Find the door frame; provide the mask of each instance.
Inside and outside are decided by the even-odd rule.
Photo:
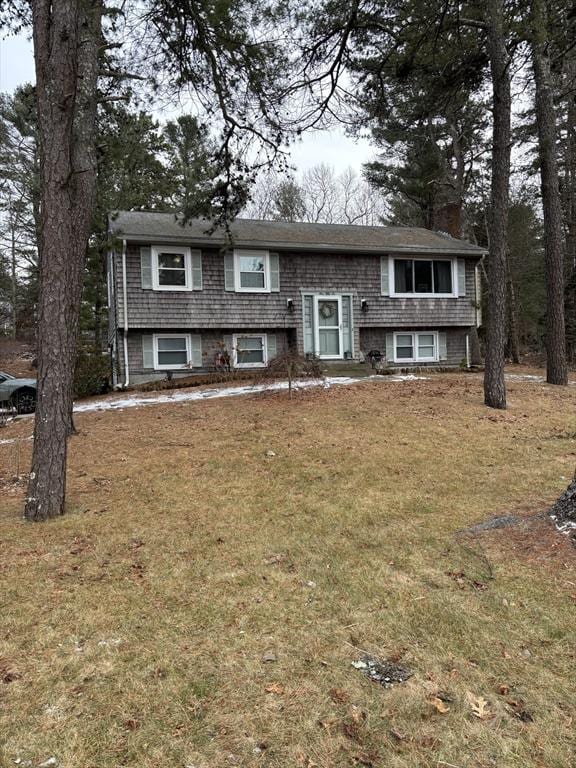
[[[342,311],[342,295],[331,295],[314,294],[314,315],[315,337],[315,345],[320,359],[332,360],[343,359],[344,355],[343,348],[343,334]],[[319,301],[336,301],[338,306],[338,328],[339,355],[324,355],[320,354],[320,342]],[[324,326],[324,330],[336,330],[336,325],[332,326]]]

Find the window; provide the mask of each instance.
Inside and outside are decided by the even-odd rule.
[[[394,362],[434,362],[438,360],[438,334],[435,332],[417,332],[413,333],[394,333]]]
[[[394,295],[419,295],[436,294],[453,295],[453,260],[398,259],[394,259]]]
[[[266,334],[262,335],[241,335],[234,336],[233,342],[235,367],[243,368],[256,367],[263,367],[267,365],[267,353]]]
[[[170,370],[190,367],[191,359],[191,346],[189,334],[166,334],[166,335],[154,335],[154,368],[162,370]]]
[[[235,251],[236,290],[248,292],[270,292],[270,284],[269,253],[266,251]]]
[[[413,351],[413,334],[396,334],[396,358],[399,360],[412,360],[414,356]]]
[[[190,249],[173,246],[159,246],[152,249],[153,282],[153,287],[157,290],[186,291],[191,290],[191,262]]]

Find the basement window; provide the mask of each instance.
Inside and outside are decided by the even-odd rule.
[[[411,333],[394,333],[394,362],[400,363],[423,362],[436,362],[438,359],[438,336],[437,332],[415,332]]]
[[[261,335],[241,335],[234,336],[234,363],[235,367],[240,368],[265,367],[267,363],[267,353],[266,334]]]
[[[155,369],[164,370],[170,370],[184,368],[188,368],[191,358],[190,334],[167,334],[167,335],[154,335],[154,345]]]

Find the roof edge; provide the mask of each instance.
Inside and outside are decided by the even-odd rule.
[[[386,255],[390,253],[411,253],[440,254],[476,257],[480,257],[487,254],[488,250],[484,248],[453,239],[452,243],[456,246],[462,242],[465,247],[402,246],[360,246],[350,245],[293,243],[280,241],[248,240],[235,239],[229,247],[262,248],[271,250],[294,251],[311,251],[323,253],[344,253],[348,252]],[[226,247],[226,241],[220,238],[209,237],[201,238],[197,236],[188,237],[184,235],[163,235],[159,237],[118,231],[113,233],[117,238],[140,243],[151,243],[174,242],[215,247]]]

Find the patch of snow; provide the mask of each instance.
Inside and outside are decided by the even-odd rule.
[[[572,531],[576,530],[576,521],[571,520],[567,520],[561,523],[558,520],[556,515],[551,515],[550,518],[554,523],[557,530],[562,533],[568,534]]]
[[[542,375],[526,374],[517,374],[507,373],[504,378],[509,381],[530,382],[544,384],[546,384],[546,377]],[[570,386],[576,386],[576,381],[569,381],[568,384]]]
[[[288,382],[284,381],[258,385],[225,387],[217,389],[186,391],[176,391],[148,396],[142,396],[134,395],[123,398],[98,400],[87,403],[79,403],[74,406],[74,413],[80,413],[138,407],[146,405],[163,404],[187,402],[255,394],[265,392],[284,391],[288,389]],[[333,386],[344,386],[368,381],[395,382],[422,380],[427,380],[427,377],[410,375],[400,376],[391,375],[386,377],[375,375],[366,377],[329,377],[323,379],[300,380],[293,383],[293,389],[297,390],[313,387],[323,387],[327,389]]]
[[[108,639],[103,639],[98,642],[98,646],[103,647],[115,647],[119,646],[122,642],[122,638],[110,638]]]
[[[505,379],[512,381],[532,381],[541,383],[545,383],[545,377],[541,375],[519,374],[510,374],[505,374]]]
[[[34,436],[26,436],[28,437],[16,438],[15,438],[0,440],[0,445],[9,444],[15,443],[16,442],[20,440],[32,440]]]

